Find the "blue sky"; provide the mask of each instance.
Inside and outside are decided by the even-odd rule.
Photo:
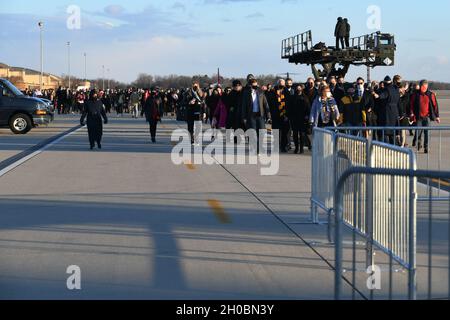
[[[298,73],[295,80],[303,80],[312,73],[309,68],[292,65],[280,59],[281,39],[312,29],[314,42],[334,43],[333,34],[336,17],[342,16],[348,17],[352,25],[352,36],[362,35],[374,31],[367,28],[367,6],[376,5],[381,8],[381,31],[395,33],[398,46],[396,66],[379,68],[373,72],[374,78],[382,78],[387,74],[400,74],[409,79],[425,78],[450,82],[450,48],[448,14],[450,10],[450,1],[428,0],[426,6],[415,1],[357,0],[338,1],[288,0],[203,0],[183,1],[179,0],[125,1],[90,0],[52,1],[48,0],[34,1],[15,0],[6,2],[1,0],[0,13],[0,61],[10,65],[39,69],[39,30],[36,23],[40,20],[45,21],[45,71],[60,75],[67,72],[67,40],[72,43],[72,72],[81,78],[84,73],[84,51],[88,56],[88,78],[101,77],[103,64],[110,69],[111,77],[124,81],[133,81],[140,72],[155,74],[212,74],[219,67],[225,76],[244,76],[249,73],[261,74]],[[69,30],[66,26],[67,15],[66,10],[69,5],[78,5],[81,10],[81,30]],[[349,77],[366,74],[365,68],[352,68]]]

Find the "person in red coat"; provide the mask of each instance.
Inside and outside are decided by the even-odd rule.
[[[410,118],[415,122],[417,127],[429,127],[430,123],[434,121],[439,124],[440,123],[438,102],[435,94],[429,90],[429,84],[427,80],[422,80],[420,83],[420,89],[411,96],[410,106],[411,116]],[[417,142],[419,151],[422,149],[422,136],[425,135],[425,141],[424,148],[425,153],[429,153],[429,130],[422,130],[418,132],[417,131],[415,136],[413,146],[415,146]]]

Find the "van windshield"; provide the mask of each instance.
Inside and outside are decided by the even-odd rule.
[[[4,82],[4,86],[8,88],[14,95],[19,96],[23,96],[24,94],[11,83],[9,81],[5,80]]]

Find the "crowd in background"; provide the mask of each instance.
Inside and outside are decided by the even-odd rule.
[[[419,83],[405,83],[398,74],[392,79],[388,76],[381,82],[372,81],[369,85],[360,77],[354,82],[346,82],[344,77],[331,77],[326,80],[310,78],[304,83],[294,83],[292,79],[279,79],[275,85],[270,84],[260,85],[253,75],[249,75],[245,86],[238,80],[234,81],[232,87],[223,89],[220,85],[212,85],[204,90],[200,89],[198,82],[194,82],[193,87],[186,92],[182,99],[189,130],[192,134],[193,122],[198,121],[210,122],[213,127],[219,129],[264,129],[270,123],[273,129],[279,130],[280,136],[279,146],[282,153],[291,151],[295,145],[294,153],[304,153],[305,148],[312,149],[310,136],[314,127],[382,127],[387,129],[379,130],[350,130],[350,134],[366,136],[372,135],[374,139],[404,147],[408,146],[407,141],[407,132],[414,136],[413,145],[427,153],[429,152],[429,131],[411,130],[415,127],[428,127],[432,121],[440,122],[438,102],[434,93],[429,90],[428,82],[424,79]],[[398,127],[405,127],[400,131]]]
[[[291,151],[295,146],[294,153],[304,153],[305,148],[311,149],[311,132],[314,127],[386,127],[386,130],[352,130],[351,134],[367,136],[372,135],[374,139],[406,147],[408,130],[414,136],[413,145],[429,153],[429,132],[410,131],[413,126],[428,127],[433,120],[439,123],[439,109],[436,95],[430,91],[426,80],[416,83],[405,83],[398,74],[392,79],[388,76],[381,82],[374,81],[368,84],[360,77],[354,82],[346,82],[344,77],[331,77],[325,80],[310,78],[304,83],[294,83],[292,79],[279,79],[276,84],[260,84],[253,75],[248,75],[246,85],[237,80],[233,81],[231,87],[223,87],[219,84],[214,84],[201,88],[200,82],[195,80],[191,88],[178,88],[164,89],[156,87],[150,88],[111,89],[98,91],[98,98],[103,104],[106,114],[114,112],[120,117],[127,113],[134,118],[149,117],[144,110],[148,99],[157,104],[152,110],[155,120],[170,114],[180,121],[186,121],[194,143],[194,125],[197,120],[208,124],[217,129],[264,129],[269,124],[280,132],[279,150],[284,153]],[[58,114],[69,114],[82,113],[88,97],[86,90],[72,91],[61,87],[57,90],[31,91],[24,92],[29,95],[45,98],[52,101]],[[405,127],[405,130],[394,130],[389,127]]]

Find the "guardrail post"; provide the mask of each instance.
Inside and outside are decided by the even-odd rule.
[[[417,269],[416,253],[417,249],[417,186],[417,178],[411,172],[410,178],[410,201],[409,208],[410,206],[409,219],[409,259],[408,282],[408,295],[410,300],[417,300],[417,277],[416,273]],[[415,154],[411,151],[410,162],[410,171],[417,171],[417,160]]]
[[[343,200],[343,191],[339,190],[339,187],[336,187],[335,192],[336,209],[335,214],[335,300],[342,300],[342,275],[343,271],[342,262],[343,257],[342,228],[342,222],[343,206],[342,208]]]
[[[373,220],[374,216],[373,208],[374,210],[374,195],[373,197],[374,189],[374,179],[372,175],[366,175],[366,231],[367,235],[366,242],[366,261],[367,267],[374,265],[373,241],[374,237]],[[366,145],[366,150],[367,168],[373,168],[372,153],[372,144],[369,140]],[[371,300],[373,300],[373,289],[370,293]]]
[[[312,138],[313,142],[312,165],[312,188],[311,209],[311,219],[312,223],[317,223],[317,206],[314,201],[313,202],[315,196],[316,198],[317,187],[317,183],[316,179],[317,173],[317,162],[316,164],[317,156],[317,149],[316,149],[318,146],[315,140],[315,132],[313,132],[313,136]]]

